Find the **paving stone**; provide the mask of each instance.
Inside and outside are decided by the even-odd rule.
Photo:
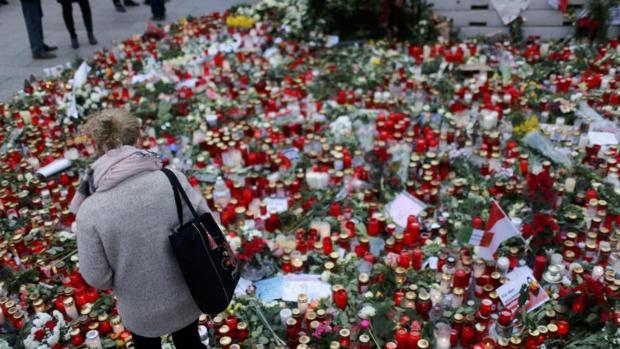
[[[42,0],[44,16],[43,21],[45,40],[47,44],[58,46],[57,58],[53,60],[37,61],[32,59],[24,20],[19,0],[9,0],[9,5],[0,6],[0,101],[5,101],[11,98],[22,86],[23,80],[32,74],[39,76],[43,76],[43,69],[65,63],[72,60],[77,56],[88,58],[97,50],[106,47],[110,47],[113,41],[119,41],[136,34],[142,33],[146,27],[151,14],[149,6],[143,6],[128,9],[126,13],[119,13],[115,11],[111,0],[90,0],[93,16],[93,24],[99,43],[95,48],[88,44],[85,30],[79,6],[74,5],[73,13],[77,32],[81,47],[77,50],[71,49],[69,37],[62,19],[62,13],[60,5],[54,0]],[[255,2],[252,0],[172,0],[166,4],[168,21],[176,21],[179,17],[191,14],[195,16],[216,11],[222,11],[235,4]]]

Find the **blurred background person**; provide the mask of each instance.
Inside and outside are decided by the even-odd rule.
[[[166,17],[165,0],[149,0],[148,3],[149,3],[151,7],[152,15],[151,20],[156,21],[161,21],[165,20]]]
[[[57,47],[47,45],[44,41],[43,28],[42,21],[43,13],[41,5],[41,0],[21,0],[21,4],[24,17],[28,34],[29,41],[32,53],[33,59],[51,59],[56,57],[56,55],[50,52],[57,49]]]
[[[121,2],[121,0],[113,0],[113,2],[117,11],[120,12],[126,12],[126,8],[125,7],[133,7],[138,6],[140,5],[136,2],[132,0],[125,0],[124,3],[124,7],[123,5]]]
[[[88,40],[91,45],[96,45],[97,41],[93,32],[93,26],[91,8],[88,0],[57,0],[62,6],[63,19],[71,38],[71,46],[75,49],[79,48],[79,43],[75,29],[72,9],[73,9],[72,3],[77,2],[79,5],[82,13],[84,24],[87,30]]]

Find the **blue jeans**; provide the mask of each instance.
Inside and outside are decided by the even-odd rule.
[[[22,0],[21,3],[29,39],[31,50],[33,54],[43,53],[44,49],[43,29],[42,20],[43,14],[40,0]]]
[[[165,0],[150,0],[151,9],[152,11],[152,15],[156,17],[161,17],[165,16],[166,9],[165,8]]]

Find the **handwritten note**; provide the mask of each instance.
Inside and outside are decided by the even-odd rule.
[[[403,193],[398,194],[394,200],[388,205],[387,211],[388,214],[397,225],[401,227],[406,227],[408,217],[412,215],[417,216],[426,208],[425,204],[417,199],[406,192],[401,192]]]
[[[264,201],[266,205],[269,212],[274,211],[278,213],[286,212],[288,209],[288,199],[286,198],[277,198],[269,197],[271,198],[266,198]]]

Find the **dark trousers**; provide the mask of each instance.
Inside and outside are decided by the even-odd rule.
[[[150,4],[152,12],[152,15],[157,17],[161,17],[165,16],[166,11],[165,6],[165,0],[150,0]]]
[[[173,333],[172,338],[175,348],[184,349],[206,349],[206,347],[201,343],[198,331],[198,323],[197,321]],[[133,340],[135,349],[161,349],[161,338],[149,338],[140,336],[132,333]]]
[[[63,18],[70,35],[74,38],[76,35],[75,26],[73,17],[72,8],[73,10],[72,1],[64,1],[60,2],[62,7]],[[93,32],[92,15],[89,0],[76,0],[80,7],[82,14],[84,23],[88,33]]]
[[[42,20],[43,14],[40,0],[22,0],[21,3],[31,49],[33,54],[38,54],[44,51],[43,29]]]

